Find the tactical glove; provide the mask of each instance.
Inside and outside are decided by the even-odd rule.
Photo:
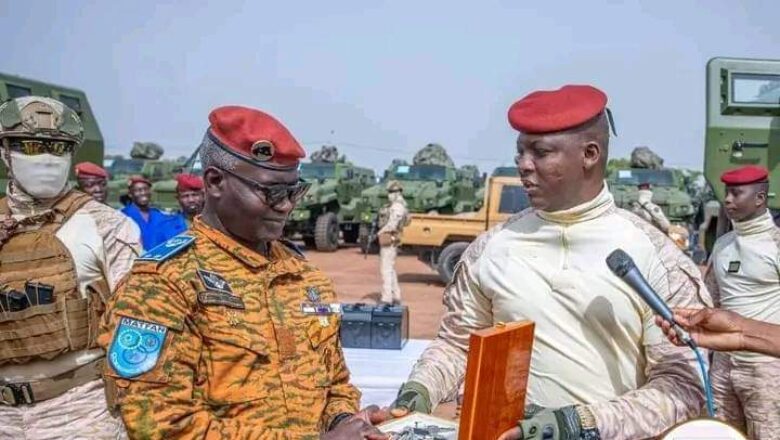
[[[432,410],[432,405],[428,391],[421,383],[410,381],[403,384],[394,403],[391,405],[391,409],[405,409],[411,412],[418,412],[430,414]]]

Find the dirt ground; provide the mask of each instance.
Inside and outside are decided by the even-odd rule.
[[[396,266],[402,293],[402,300],[409,307],[410,319],[410,337],[414,339],[433,339],[436,333],[443,313],[442,296],[444,285],[440,282],[437,274],[413,255],[399,255]],[[358,247],[343,247],[334,253],[322,253],[311,250],[306,251],[307,258],[333,279],[340,302],[362,302],[372,304],[377,302],[380,296],[381,280],[379,273],[379,255],[369,255],[365,258]]]

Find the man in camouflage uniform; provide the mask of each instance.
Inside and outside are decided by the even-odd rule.
[[[671,224],[659,206],[652,202],[653,194],[650,183],[643,183],[638,185],[637,201],[631,203],[631,211],[663,232],[663,233],[668,234],[670,230]]]
[[[697,268],[662,232],[617,206],[605,183],[609,129],[605,93],[591,86],[567,86],[555,91],[537,91],[515,103],[509,110],[509,121],[518,132],[516,164],[532,206],[477,238],[464,253],[443,298],[446,310],[437,338],[428,346],[400,391],[392,412],[396,416],[411,410],[429,412],[441,401],[455,398],[464,379],[470,333],[503,322],[534,320],[535,335],[527,389],[527,403],[533,405],[514,429],[503,434],[502,439],[642,439],[656,437],[674,425],[700,413],[704,400],[695,356],[689,349],[671,344],[655,324],[653,311],[605,265],[606,256],[619,247],[634,258],[640,271],[659,295],[670,305],[697,308],[711,303]]]
[[[720,178],[726,186],[725,210],[734,227],[732,231],[717,239],[706,274],[706,280],[717,306],[747,318],[770,324],[780,324],[780,232],[767,208],[769,186],[767,169],[756,166],[747,166],[724,173]],[[771,356],[743,351],[730,353],[715,353],[711,372],[713,391],[719,416],[737,428],[745,431],[751,439],[780,439],[780,395],[773,385],[780,381],[780,360]]]
[[[83,128],[75,112],[54,99],[32,96],[8,101],[0,105],[0,153],[10,175],[5,198],[0,201],[0,335],[0,438],[19,439],[87,438],[92,439],[115,439],[125,436],[121,421],[109,414],[101,373],[105,355],[95,342],[100,316],[111,293],[128,272],[140,249],[140,237],[131,220],[115,210],[70,187],[67,181],[73,155],[83,140]]]
[[[136,439],[226,439],[252,438],[273,439],[358,438],[379,433],[357,414],[360,393],[350,382],[339,339],[340,321],[333,284],[292,245],[280,240],[287,216],[309,187],[299,179],[298,165],[305,152],[287,129],[272,116],[255,109],[236,106],[217,107],[209,116],[210,124],[199,150],[204,172],[206,202],[201,216],[195,218],[191,229],[143,255],[133,267],[132,273],[110,305],[99,341],[109,351],[106,376],[116,388],[117,402],[129,434]]]
[[[382,280],[381,303],[397,305],[401,303],[401,293],[395,266],[396,259],[402,231],[408,218],[408,212],[403,195],[403,189],[400,183],[394,180],[389,182],[387,186],[388,198],[388,203],[379,210],[379,230],[377,235],[380,246],[380,273]]]

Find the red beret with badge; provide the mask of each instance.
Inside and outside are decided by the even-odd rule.
[[[203,190],[204,186],[203,181],[200,177],[196,175],[183,173],[176,176],[177,185],[176,190],[177,192],[190,191],[198,191]]]
[[[145,177],[140,175],[133,175],[135,176],[131,176],[128,180],[128,187],[131,187],[137,183],[144,183],[150,186],[153,185],[151,181]]]
[[[256,109],[239,106],[225,106],[214,109],[209,116],[210,125],[203,142],[211,142],[236,157],[259,167],[280,170],[296,169],[300,161],[305,155],[305,151],[285,126],[271,115]]]
[[[93,163],[89,162],[82,162],[75,165],[74,168],[75,174],[77,178],[102,178],[107,179],[109,176],[108,172],[103,168]]]
[[[539,134],[557,132],[574,128],[596,117],[605,110],[607,102],[607,95],[597,88],[587,85],[567,85],[557,90],[549,91],[534,91],[513,104],[508,111],[508,118],[511,126],[522,133],[533,134]]]
[[[721,181],[728,186],[735,186],[766,182],[768,181],[768,171],[764,166],[748,165],[727,171],[721,175]]]

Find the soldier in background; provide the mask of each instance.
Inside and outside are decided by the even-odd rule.
[[[650,183],[640,183],[638,186],[638,201],[632,202],[631,209],[632,212],[653,225],[666,234],[669,233],[671,224],[659,206],[652,202],[653,194]]]
[[[100,203],[106,204],[107,194],[107,180],[109,176],[105,169],[91,162],[81,162],[74,167],[75,174],[77,179],[79,189],[85,193],[91,196]]]
[[[132,176],[128,181],[128,193],[132,202],[123,208],[122,212],[133,220],[140,227],[143,249],[148,251],[183,231],[182,227],[169,215],[151,205],[152,185],[151,181],[142,176]]]
[[[337,300],[332,282],[289,243],[281,240],[286,218],[310,187],[299,179],[298,164],[305,153],[294,137],[278,120],[258,110],[233,105],[215,109],[209,116],[210,125],[200,147],[206,195],[204,209],[186,235],[180,235],[142,256],[110,305],[99,341],[110,353],[105,377],[116,386],[119,406],[130,437],[148,439],[271,439],[304,438],[339,439],[383,438],[369,423],[373,411],[358,412],[359,392],[351,383],[339,340],[340,317],[329,307]]]
[[[176,176],[177,185],[176,188],[176,197],[181,209],[174,217],[177,223],[176,228],[180,229],[179,232],[182,232],[191,226],[194,218],[202,211],[204,204],[204,188],[203,181],[199,176],[190,174],[180,174]]]
[[[31,96],[8,101],[0,105],[0,153],[9,173],[7,197],[0,200],[0,306],[2,310],[0,350],[0,438],[19,439],[87,438],[92,439],[115,439],[125,436],[121,421],[109,414],[101,372],[105,354],[95,341],[100,316],[116,285],[125,277],[140,249],[139,235],[131,220],[117,211],[70,187],[67,182],[73,155],[83,140],[83,127],[76,113],[54,99]]]
[[[724,201],[725,210],[734,227],[733,231],[721,236],[715,243],[705,279],[717,306],[747,318],[771,324],[780,324],[780,232],[767,207],[769,185],[767,169],[751,165],[724,172],[720,180],[727,186]],[[780,360],[770,356],[742,351],[730,353],[715,353],[710,371],[714,398],[719,411],[719,416],[737,428],[745,431],[750,439],[780,439],[780,396],[774,386],[780,379]]]
[[[403,188],[398,181],[393,180],[387,184],[388,203],[380,209],[377,235],[380,247],[380,273],[382,278],[381,303],[397,305],[401,303],[401,293],[395,266],[398,248],[400,244],[401,233],[408,220],[408,212],[403,195]]]

